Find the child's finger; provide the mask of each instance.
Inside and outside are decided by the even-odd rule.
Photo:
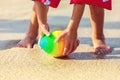
[[[75,43],[74,44],[72,51],[69,53],[71,53],[76,50],[77,46],[78,47],[80,43],[81,42],[77,39]]]
[[[56,38],[55,42],[60,42],[58,41],[62,38],[64,38],[65,34],[64,32],[57,38]]]
[[[67,55],[69,50],[69,43],[68,42],[66,43],[65,41],[65,45],[63,55]]]
[[[47,25],[46,23],[46,28],[49,32],[50,30],[48,23]]]
[[[65,54],[67,55],[71,53],[72,51],[73,53],[74,46],[74,42],[69,42],[69,48],[67,53]]]
[[[43,33],[48,36],[50,35],[49,28],[49,27],[45,25],[41,25],[40,27],[41,27]]]

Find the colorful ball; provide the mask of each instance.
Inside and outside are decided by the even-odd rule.
[[[55,31],[51,32],[50,36],[45,36],[45,35],[39,40],[38,45],[48,54],[54,57],[60,57],[64,56],[63,53],[65,43],[65,39],[63,38],[58,42],[56,44],[55,39],[63,32],[59,30],[60,31]]]

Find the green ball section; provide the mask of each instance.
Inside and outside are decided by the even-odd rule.
[[[55,38],[53,34],[49,35],[51,36],[43,36],[39,43],[39,45],[46,53],[51,54],[52,54],[53,50],[54,50],[55,44],[54,42]]]

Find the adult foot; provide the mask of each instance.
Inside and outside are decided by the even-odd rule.
[[[94,38],[92,39],[93,43],[95,53],[94,51],[94,53],[98,55],[100,55],[103,54],[101,55],[107,54],[112,52],[112,48],[106,44],[104,39],[96,39]]]

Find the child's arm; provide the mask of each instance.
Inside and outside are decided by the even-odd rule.
[[[73,11],[72,16],[71,18],[68,26],[63,32],[56,40],[57,43],[60,39],[64,37],[66,41],[65,40],[65,44],[64,53],[62,54],[66,55],[69,54],[74,51],[77,47],[78,46],[77,39],[77,31],[79,24],[80,21],[84,10],[84,5],[80,5],[76,4],[75,3]]]
[[[44,5],[44,3],[36,1],[35,2],[35,9],[37,16],[38,23],[39,25],[40,30],[41,29],[44,34],[49,35],[50,35],[49,31],[49,27],[47,23],[47,17],[48,9],[49,7]]]

